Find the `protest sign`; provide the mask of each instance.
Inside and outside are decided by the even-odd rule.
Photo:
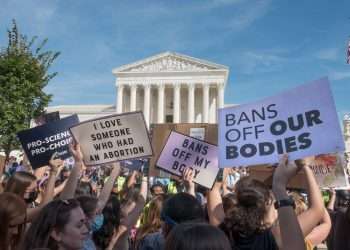
[[[54,152],[58,152],[58,158],[65,159],[71,156],[69,149],[69,144],[72,139],[69,129],[72,126],[79,123],[78,115],[73,115],[54,122],[50,122],[43,125],[19,132],[18,137],[27,156],[31,165],[35,169],[47,165],[49,161],[51,156]]]
[[[316,156],[312,161],[308,162],[308,166],[312,169],[315,176],[316,180],[321,188],[329,188],[331,187],[336,188],[341,187],[345,187],[349,186],[348,178],[345,172],[345,163],[344,154],[340,153],[336,154],[325,154]]]
[[[172,130],[189,136],[196,135],[192,137],[196,137],[199,133],[194,134],[192,130],[204,132],[204,141],[217,145],[218,139],[217,140],[218,134],[217,124],[197,123],[186,123],[174,124],[168,123],[166,124],[151,124],[150,128],[151,136],[152,147],[154,151],[154,155],[150,158],[149,172],[149,176],[153,176],[167,178],[178,179],[178,176],[172,175],[172,176],[168,173],[159,168],[156,168],[156,163],[165,144]]]
[[[141,158],[152,156],[153,153],[146,126],[142,112],[131,112],[129,113],[117,114],[83,122],[75,126],[70,129],[74,138],[79,142],[84,156],[84,163],[88,166],[99,165],[107,163],[130,159]]]
[[[308,84],[303,85],[274,97],[269,98],[255,103],[220,109],[219,112],[219,167],[245,166],[268,163],[273,163],[278,162],[278,155],[288,153],[290,160],[298,159],[307,156],[344,151],[344,142],[337,115],[328,80],[326,77]]]
[[[135,159],[133,160],[129,160],[121,161],[120,164],[121,167],[127,168],[132,171],[140,171],[145,164],[147,164],[148,159],[145,160],[141,159]]]
[[[211,189],[219,170],[217,157],[218,151],[217,146],[176,132],[172,131],[169,136],[167,141],[156,164],[158,167],[178,176],[182,176],[183,172],[186,168],[191,168],[194,172],[194,182]]]

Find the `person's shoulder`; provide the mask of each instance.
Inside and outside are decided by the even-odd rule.
[[[154,233],[153,233],[146,235],[142,241],[142,243],[140,249],[141,250],[162,250],[165,243],[164,237],[161,232],[156,232]]]

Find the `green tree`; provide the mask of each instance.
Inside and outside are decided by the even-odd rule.
[[[13,20],[12,28],[7,31],[8,35],[8,43],[7,47],[2,48],[0,52],[0,149],[4,150],[7,159],[11,150],[18,148],[19,144],[16,135],[17,132],[29,128],[31,120],[41,114],[47,106],[51,99],[51,95],[45,93],[43,89],[49,82],[52,78],[56,76],[58,72],[50,73],[49,69],[55,59],[59,56],[59,52],[45,51],[43,48],[47,42],[47,38],[37,44],[37,36],[30,39],[23,35],[19,31],[16,22]],[[0,175],[2,173],[0,165]]]

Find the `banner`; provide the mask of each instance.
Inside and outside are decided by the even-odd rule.
[[[172,131],[169,136],[167,141],[156,164],[158,167],[178,176],[181,176],[185,168],[191,168],[194,172],[194,182],[211,189],[219,170],[217,157],[218,151],[218,147],[215,145]]]
[[[76,141],[79,142],[84,156],[84,163],[88,166],[99,165],[118,161],[152,156],[153,153],[145,121],[142,112],[129,112],[131,113],[126,113],[109,116],[83,122],[75,126],[70,129]]]
[[[219,167],[245,166],[268,163],[273,163],[278,162],[278,155],[288,153],[290,160],[299,159],[307,156],[344,151],[344,141],[327,77],[322,79],[306,84],[274,97],[269,98],[255,103],[220,109],[219,112]]]
[[[329,187],[338,188],[349,187],[348,178],[345,172],[345,163],[344,154],[340,153],[336,154],[329,154],[319,155],[315,157],[316,158],[307,164],[312,169],[316,179],[321,189],[322,188],[331,188]]]
[[[28,158],[33,169],[48,165],[50,158],[54,152],[58,151],[58,156],[62,159],[70,158],[69,145],[72,140],[71,134],[69,130],[70,127],[79,123],[78,115],[73,115],[54,122],[50,122],[43,125],[19,132],[17,135]]]

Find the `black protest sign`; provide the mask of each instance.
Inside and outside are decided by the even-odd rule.
[[[131,159],[148,157],[153,155],[153,151],[151,145],[145,121],[142,112],[131,112],[129,113],[117,114],[83,122],[75,126],[70,129],[77,142],[79,142],[84,156],[84,163],[88,166],[99,165],[107,163]]]
[[[69,129],[70,127],[79,123],[78,115],[73,115],[54,122],[47,123],[43,125],[19,132],[17,135],[28,158],[31,164],[34,169],[47,165],[49,161],[51,156],[54,152],[58,152],[58,158],[65,159],[71,156],[69,149],[69,145],[72,139]]]

